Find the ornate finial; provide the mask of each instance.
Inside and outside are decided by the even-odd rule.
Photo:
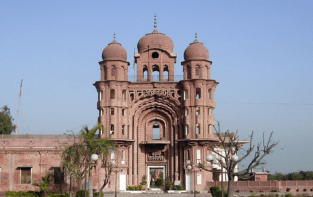
[[[195,31],[195,40],[197,40],[197,31]]]
[[[157,21],[156,14],[155,12],[154,19],[154,28],[156,31],[157,25]]]
[[[114,41],[116,39],[116,35],[114,31]]]

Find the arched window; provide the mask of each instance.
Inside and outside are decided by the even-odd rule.
[[[196,76],[199,76],[200,74],[200,67],[198,66],[196,66],[195,71]]]
[[[160,130],[159,123],[158,125],[157,123],[153,125],[153,140],[160,140]]]
[[[143,70],[143,79],[148,79],[148,70],[146,65],[144,65]]]
[[[125,125],[122,125],[122,135],[125,135]]]
[[[196,115],[200,115],[200,107],[197,107],[196,110]]]
[[[111,70],[111,75],[114,76],[115,76],[116,68],[113,66]]]
[[[100,102],[103,98],[103,90],[100,90],[99,93],[99,100]]]
[[[188,135],[189,133],[189,125],[187,123],[185,126],[185,135]]]
[[[111,108],[110,111],[110,115],[114,115],[114,108]]]
[[[212,125],[210,123],[208,126],[208,133],[209,135],[212,134]]]
[[[125,100],[126,100],[126,92],[125,88],[122,92],[122,99]]]
[[[200,124],[196,124],[196,134],[198,134],[199,136],[200,132]]]
[[[104,112],[102,108],[100,111],[100,116],[103,116],[103,112]]]
[[[201,89],[200,88],[196,88],[196,99],[200,99],[201,97]]]
[[[208,115],[211,115],[211,108],[208,108]]]
[[[189,112],[188,108],[186,108],[185,111],[185,116],[188,116]]]
[[[115,89],[111,89],[110,92],[110,99],[115,99]]]
[[[153,65],[152,68],[152,73],[153,71],[152,76],[152,81],[159,81],[160,80],[159,75],[160,69],[159,71],[159,66],[157,65]]]
[[[187,157],[186,155],[187,160],[190,160],[191,156],[190,155],[190,150],[187,150]]]
[[[110,134],[113,135],[114,133],[114,126],[115,125],[111,124],[110,129]]]
[[[188,64],[187,66],[187,72],[186,70],[187,74],[187,79],[191,79],[191,68]]]
[[[163,75],[163,79],[169,79],[169,73],[168,66],[166,65],[164,66]]]
[[[184,91],[184,100],[188,99],[188,90],[186,88]]]
[[[212,99],[212,90],[210,88],[208,91],[208,98],[211,99]]]
[[[122,116],[125,116],[125,109],[122,109]]]

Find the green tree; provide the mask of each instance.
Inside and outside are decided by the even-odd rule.
[[[50,178],[50,174],[48,174],[44,177],[42,177],[42,182],[40,184],[36,182],[32,184],[35,186],[39,187],[40,191],[41,191],[43,196],[47,196],[50,189],[50,182],[51,182]]]
[[[11,115],[10,112],[10,108],[6,105],[5,104],[2,108],[2,110],[0,112],[0,134],[11,134],[14,128],[14,126],[12,122],[14,120]]]
[[[95,140],[96,132],[103,127],[99,124],[98,126],[90,130],[86,127],[80,131],[80,135],[71,135],[72,141],[66,144],[61,145],[65,148],[62,154],[62,166],[66,169],[66,173],[70,176],[70,180],[74,180],[76,182],[76,186],[74,189],[73,196],[75,196],[83,179],[85,178],[88,173],[91,173],[91,155],[94,154],[102,155],[104,159],[107,158],[110,152],[110,150],[115,148],[115,144],[113,141],[106,139],[101,139]],[[112,168],[105,168],[106,175],[110,175]],[[107,184],[110,177],[105,176],[105,181],[103,182]],[[93,174],[89,174],[90,177]],[[101,193],[99,191],[99,197]],[[72,184],[69,185],[72,186]]]

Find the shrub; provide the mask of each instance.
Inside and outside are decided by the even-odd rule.
[[[18,192],[14,191],[5,191],[5,196],[8,197],[17,197],[18,196]]]
[[[134,190],[134,187],[136,186],[129,186],[128,185],[127,190]]]
[[[50,194],[49,197],[69,197],[69,194],[65,193],[61,193],[63,194]]]
[[[222,197],[222,189],[221,191],[219,186],[212,186],[214,187],[210,187],[210,189],[212,197]],[[227,193],[224,189],[223,193],[224,197],[227,197]]]
[[[85,197],[85,190],[79,190],[78,192],[77,190],[76,197]],[[89,192],[90,191],[86,190],[86,196],[89,196]]]
[[[100,192],[95,192],[94,194],[93,192],[93,197],[98,197],[99,193]],[[104,195],[105,194],[101,193],[101,197],[104,197]]]
[[[157,179],[156,185],[160,187],[163,186],[164,186],[164,182],[163,178],[158,178],[160,179]]]
[[[43,196],[41,194],[41,192],[31,191],[19,191],[21,192],[13,191],[6,191],[5,194],[6,197],[39,197]]]
[[[295,196],[289,193],[284,196],[286,197],[293,197]]]

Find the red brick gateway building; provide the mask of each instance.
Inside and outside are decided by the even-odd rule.
[[[156,189],[156,182],[159,177],[170,177],[172,182],[177,181],[186,186],[186,190],[191,190],[194,176],[185,166],[190,165],[197,170],[197,162],[206,163],[205,158],[208,153],[207,146],[211,141],[218,141],[213,132],[214,119],[213,112],[215,107],[214,92],[218,82],[210,78],[210,70],[212,63],[209,59],[208,49],[196,39],[184,51],[184,60],[181,64],[183,68],[184,76],[177,76],[173,73],[177,55],[173,51],[174,45],[172,39],[160,32],[155,28],[152,32],[147,34],[140,39],[137,45],[138,51],[134,56],[137,67],[136,76],[128,77],[127,51],[115,39],[104,49],[102,55],[103,61],[99,62],[101,73],[101,80],[94,83],[99,95],[97,106],[99,110],[99,123],[104,125],[106,132],[100,133],[100,138],[108,138],[116,142],[121,153],[119,163],[120,168],[125,170],[119,173],[119,188],[123,190],[130,185],[139,185],[145,175],[147,179],[147,188]],[[213,180],[213,173],[198,170],[195,177],[198,191],[206,189],[205,182]]]
[[[219,171],[220,167],[216,164],[211,165],[205,161],[206,155],[211,153],[207,148],[209,143],[218,141],[213,131],[214,120],[213,111],[215,107],[214,94],[218,82],[210,78],[210,70],[212,63],[209,59],[208,49],[196,39],[184,51],[184,60],[181,64],[183,69],[183,76],[175,75],[174,70],[177,54],[173,52],[174,44],[171,38],[160,32],[155,27],[153,31],[142,37],[137,44],[138,53],[134,54],[134,60],[137,66],[136,76],[128,76],[127,51],[114,39],[103,51],[100,65],[101,79],[94,83],[98,93],[97,107],[99,111],[98,123],[104,125],[105,131],[99,133],[99,138],[108,138],[116,142],[119,152],[111,154],[111,158],[116,160],[115,165],[117,171],[117,188],[121,191],[126,190],[127,186],[139,185],[145,176],[147,183],[146,187],[152,190],[164,189],[157,184],[157,179],[169,177],[172,181],[185,186],[187,190],[193,190],[194,182],[197,190],[208,190],[207,182],[219,179]],[[62,150],[57,144],[65,140],[65,136],[23,135],[3,136],[0,142],[0,172],[1,178],[0,191],[15,190],[28,190],[36,188],[30,184],[38,181],[50,170],[58,171],[61,167],[60,156]],[[99,190],[104,176],[102,168],[97,168],[93,176],[93,186],[95,190]],[[201,171],[196,167],[199,162],[204,163],[207,168],[216,169],[216,173]],[[113,173],[110,183],[104,191],[111,191],[115,189],[115,176]],[[186,165],[191,165],[193,170],[188,170]],[[65,182],[69,181],[65,175]]]

